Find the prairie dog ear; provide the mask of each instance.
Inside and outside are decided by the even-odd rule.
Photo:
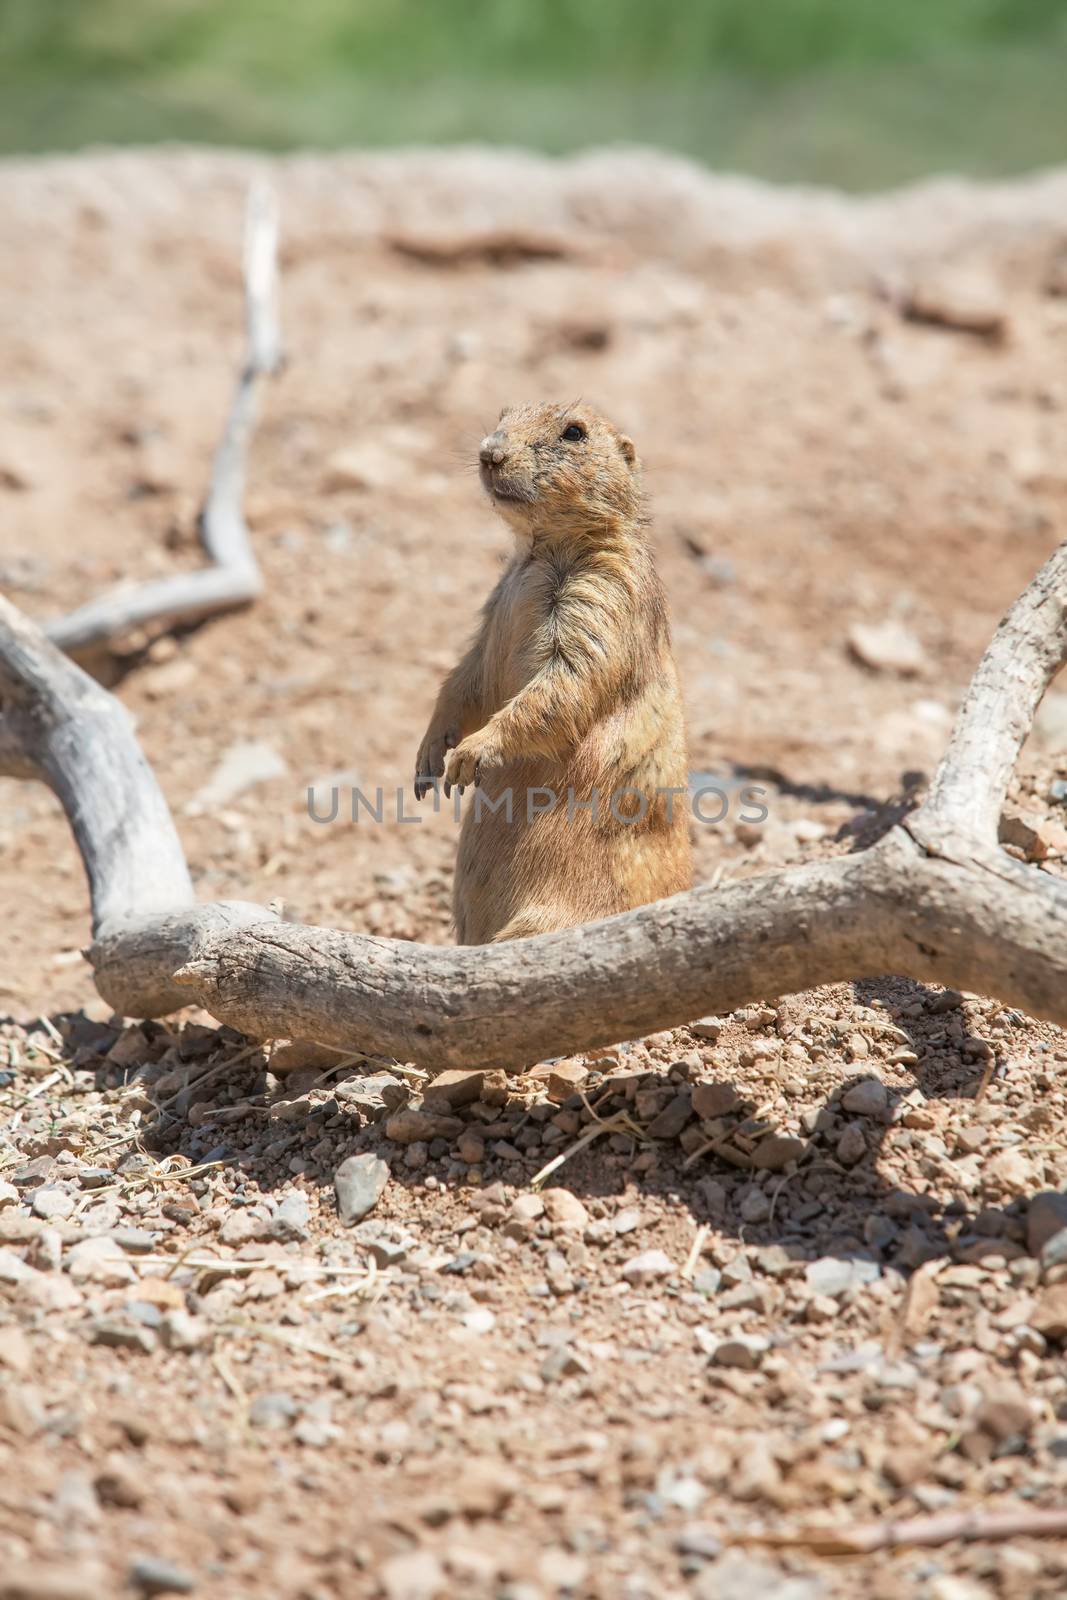
[[[619,448],[624,458],[631,466],[635,464],[637,457],[636,450],[633,442],[627,435],[619,435],[618,440]]]

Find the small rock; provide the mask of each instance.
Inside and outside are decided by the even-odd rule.
[[[987,1129],[979,1124],[967,1124],[957,1130],[955,1141],[955,1153],[964,1156],[976,1153],[982,1149],[987,1140]]]
[[[848,630],[847,642],[850,652],[863,664],[874,671],[892,673],[902,676],[914,676],[923,670],[927,659],[922,647],[915,635],[898,623],[887,621],[879,624],[854,623]]]
[[[46,1221],[59,1221],[68,1219],[73,1213],[75,1205],[74,1197],[64,1189],[57,1186],[43,1185],[34,1192],[31,1204],[32,1211],[38,1217]]]
[[[736,1334],[720,1340],[714,1348],[710,1356],[710,1364],[746,1371],[758,1370],[770,1345],[769,1339],[758,1335]]]
[[[888,1108],[888,1092],[886,1087],[881,1081],[872,1078],[863,1080],[851,1086],[842,1096],[841,1104],[844,1110],[850,1114],[870,1117],[883,1117]]]
[[[214,1336],[211,1326],[204,1318],[195,1317],[180,1309],[172,1309],[163,1316],[160,1329],[165,1347],[169,1350],[188,1354],[204,1345]]]
[[[836,1152],[837,1158],[844,1166],[854,1166],[867,1154],[867,1143],[862,1127],[857,1123],[849,1123],[843,1131],[837,1143]]]
[[[545,1214],[545,1206],[543,1198],[537,1194],[529,1192],[524,1192],[516,1196],[510,1208],[510,1216],[524,1222],[535,1222]]]
[[[622,1237],[641,1228],[644,1219],[641,1212],[633,1208],[626,1208],[616,1214],[611,1223],[612,1230],[616,1237]]]
[[[1047,1274],[1051,1268],[1060,1266],[1067,1262],[1067,1227],[1064,1227],[1047,1239],[1041,1248],[1040,1259],[1042,1270]]]
[[[409,1106],[388,1118],[385,1127],[386,1137],[398,1143],[408,1145],[418,1142],[428,1142],[438,1137],[453,1140],[463,1131],[464,1124],[457,1118],[444,1114]]]
[[[980,269],[945,267],[936,270],[912,285],[901,304],[902,313],[910,321],[929,324],[995,341],[1003,338],[1007,331],[1008,321],[1003,292],[993,279]]]
[[[582,1230],[590,1224],[590,1215],[581,1200],[569,1190],[561,1187],[543,1190],[541,1195],[545,1213],[555,1228]]]
[[[986,1163],[984,1175],[987,1182],[999,1187],[1009,1194],[1020,1195],[1029,1191],[1034,1181],[1034,1163],[1017,1149],[1005,1149]]]
[[[94,1483],[96,1493],[101,1504],[134,1510],[143,1503],[146,1487],[142,1476],[134,1472],[121,1459],[113,1459],[95,1476]]]
[[[760,1170],[775,1172],[782,1172],[792,1163],[798,1162],[805,1153],[806,1146],[803,1140],[794,1136],[772,1133],[765,1136],[756,1147],[752,1154],[753,1165]]]
[[[823,1294],[816,1294],[807,1303],[805,1309],[805,1321],[816,1325],[834,1320],[837,1316],[840,1309],[835,1299]]]
[[[719,1269],[714,1267],[704,1267],[695,1272],[692,1281],[692,1287],[696,1293],[709,1296],[718,1292],[722,1279],[722,1275]]]
[[[692,1115],[691,1096],[687,1093],[675,1095],[664,1109],[649,1123],[646,1131],[651,1138],[663,1140],[676,1139]]]
[[[258,1395],[253,1401],[249,1409],[249,1421],[253,1426],[271,1430],[277,1430],[287,1427],[298,1414],[299,1407],[293,1396],[285,1391],[274,1391]]]
[[[345,1223],[357,1222],[375,1207],[389,1181],[390,1171],[387,1163],[371,1152],[349,1156],[335,1171],[334,1182],[340,1218]]]
[[[1067,1282],[1045,1288],[1041,1293],[1029,1318],[1029,1324],[1045,1338],[1055,1342],[1067,1341]]]
[[[1045,818],[1042,814],[1037,812],[1004,816],[1001,820],[999,830],[1000,841],[1014,846],[1022,851],[1030,861],[1042,861],[1067,854],[1067,829],[1060,821]]]
[[[396,1110],[406,1103],[408,1091],[403,1082],[392,1074],[381,1072],[345,1080],[334,1085],[333,1093],[336,1099],[353,1105],[370,1120],[376,1120],[383,1112]]]
[[[541,1379],[547,1383],[554,1383],[566,1377],[588,1374],[591,1369],[589,1363],[568,1344],[564,1343],[556,1346],[543,1361],[540,1370]]]
[[[21,1376],[25,1375],[31,1365],[31,1352],[29,1343],[22,1329],[15,1324],[0,1327],[0,1368],[6,1368]]]
[[[691,1103],[694,1114],[702,1120],[714,1120],[733,1112],[740,1103],[740,1096],[732,1084],[713,1082],[694,1084],[692,1091]]]
[[[722,1548],[721,1537],[710,1524],[691,1523],[684,1526],[680,1531],[675,1542],[675,1548],[680,1555],[694,1557],[704,1560],[713,1560],[721,1554]]]
[[[481,1096],[486,1075],[484,1070],[453,1069],[440,1074],[428,1085],[424,1098],[424,1103],[436,1109],[442,1108],[455,1109],[477,1101]]]
[[[459,1159],[469,1165],[479,1165],[483,1162],[485,1155],[485,1140],[475,1129],[467,1128],[461,1135],[456,1144],[456,1151]]]
[[[310,1236],[310,1210],[308,1198],[304,1192],[298,1189],[286,1195],[279,1205],[271,1222],[269,1232],[271,1237],[281,1242],[304,1241]]]
[[[765,1222],[770,1214],[770,1200],[763,1190],[755,1186],[750,1186],[742,1194],[739,1207],[739,1211],[742,1221],[755,1225]]]
[[[930,1473],[932,1462],[932,1450],[919,1446],[904,1446],[887,1451],[883,1463],[882,1470],[889,1483],[898,1488],[906,1489],[919,1482]]]
[[[224,1245],[237,1249],[242,1248],[248,1244],[267,1240],[271,1234],[271,1219],[265,1210],[258,1210],[252,1207],[235,1208],[225,1219],[219,1233],[220,1240]]]
[[[88,1331],[89,1343],[150,1354],[156,1349],[157,1337],[153,1330],[140,1324],[98,1319],[90,1324]]]
[[[1050,1238],[1062,1229],[1067,1228],[1067,1194],[1055,1191],[1043,1191],[1033,1196],[1028,1206],[1026,1219],[1027,1247],[1035,1257]]]
[[[428,1549],[420,1549],[393,1556],[381,1565],[379,1580],[386,1600],[439,1600],[449,1591],[444,1568],[436,1555]]]
[[[635,1256],[625,1263],[621,1271],[621,1277],[633,1285],[642,1286],[655,1282],[674,1273],[676,1269],[674,1263],[662,1250],[652,1249]]]
[[[583,1063],[575,1059],[565,1059],[553,1065],[548,1078],[546,1089],[548,1099],[554,1103],[560,1104],[571,1097],[585,1082],[589,1075],[589,1070]]]
[[[861,1257],[851,1258],[841,1258],[826,1256],[811,1262],[805,1267],[805,1282],[812,1295],[835,1298],[854,1288],[873,1281],[880,1277],[880,1269],[877,1263]]]
[[[118,1243],[109,1237],[101,1236],[80,1240],[70,1248],[67,1258],[67,1272],[74,1283],[95,1283],[107,1287],[117,1287],[135,1280],[136,1274]]]
[[[166,1560],[153,1556],[135,1558],[129,1569],[128,1581],[130,1586],[146,1597],[161,1596],[171,1594],[190,1594],[195,1592],[196,1582],[187,1572]]]
[[[689,1030],[697,1038],[713,1043],[717,1041],[724,1026],[724,1020],[719,1017],[710,1015],[697,1019],[689,1024]]]

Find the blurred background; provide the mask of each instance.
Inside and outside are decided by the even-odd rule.
[[[1067,3],[1063,0],[634,0],[175,0],[0,0],[0,149],[6,152],[69,150],[89,144],[175,140],[282,148],[482,141],[559,152],[611,141],[650,143],[685,152],[717,168],[868,190],[946,170],[992,177],[1067,159]]]

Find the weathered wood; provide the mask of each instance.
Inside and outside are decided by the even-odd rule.
[[[120,636],[149,623],[188,624],[249,604],[261,595],[262,580],[242,510],[246,455],[254,425],[259,381],[280,367],[281,351],[277,307],[277,206],[272,192],[264,185],[254,185],[249,195],[246,223],[244,271],[246,314],[246,348],[222,439],[215,457],[209,488],[200,519],[201,542],[211,564],[199,570],[134,585],[120,585],[47,626],[48,637],[63,650],[76,651]]]
[[[457,1065],[517,1067],[544,1056],[603,1045],[748,1002],[833,981],[892,973],[996,995],[1034,1015],[1067,1025],[1067,883],[1011,859],[997,844],[997,824],[1015,762],[1045,688],[1067,659],[1067,543],[1057,550],[1002,621],[971,682],[927,800],[866,852],[676,896],[600,923],[486,947],[440,948],[280,922],[268,909],[240,901],[196,905],[174,822],[119,702],[69,660],[16,608],[0,599],[0,772],[44,780],[62,801],[85,865],[92,899],[93,942],[88,952],[99,991],[121,1014],[152,1017],[193,1002],[257,1038],[298,1036],[440,1068]],[[251,207],[246,264],[248,355],[215,465],[204,517],[204,543],[214,565],[193,577],[213,607],[259,580],[241,512],[245,452],[253,417],[256,378],[278,365],[274,304],[275,222],[261,196]],[[166,582],[85,607],[58,632],[69,646],[147,619],[149,596],[173,595]]]
[[[100,991],[119,1012],[149,1016],[192,1001],[257,1038],[296,1035],[416,1062],[428,1068],[498,1064],[513,1068],[548,1054],[594,1047],[750,1001],[837,980],[894,973],[989,993],[1038,1016],[1067,1025],[1067,884],[1016,861],[988,841],[992,817],[955,832],[955,817],[983,818],[970,803],[976,783],[1006,788],[1005,766],[1067,648],[1067,544],[1057,551],[998,630],[964,704],[929,800],[866,852],[674,897],[606,921],[532,939],[479,948],[440,948],[280,922],[265,909],[239,902],[194,907],[170,817],[118,702],[57,652],[11,605],[0,606],[0,668],[6,745],[53,786],[67,810],[89,873],[95,939],[89,952]],[[1012,663],[1002,697],[995,687],[1004,660]],[[992,753],[985,776],[977,750],[984,739]]]

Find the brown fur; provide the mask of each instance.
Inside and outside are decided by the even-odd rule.
[[[517,550],[485,606],[475,641],[444,682],[416,762],[416,794],[420,797],[442,776],[446,790],[476,784],[497,813],[475,795],[467,804],[456,865],[454,903],[457,941],[466,945],[536,934],[611,915],[687,888],[691,881],[685,732],[665,598],[648,543],[639,468],[632,442],[589,408],[543,405],[508,408],[480,449],[482,483],[516,535]],[[549,789],[559,798],[555,809],[528,817],[528,790]],[[583,804],[596,788],[600,798],[597,818]],[[501,798],[509,788],[514,798],[509,822]],[[582,430],[581,439],[564,439],[567,428]]]

